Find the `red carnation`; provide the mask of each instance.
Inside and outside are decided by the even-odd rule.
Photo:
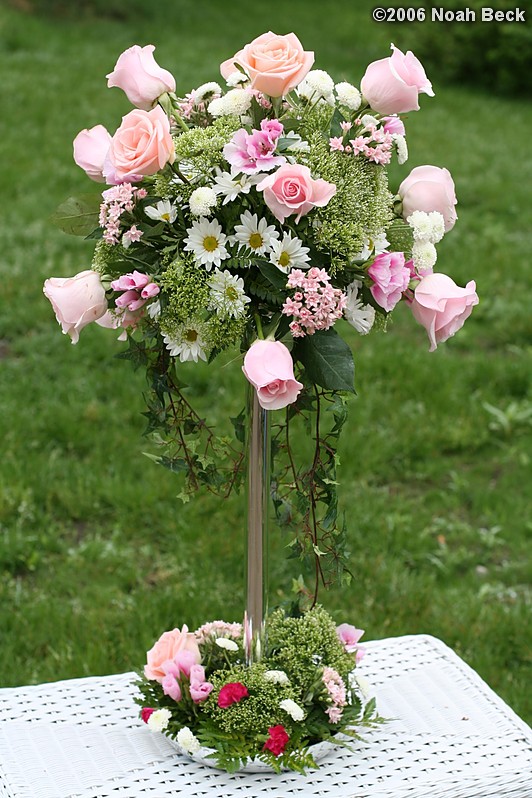
[[[145,707],[141,709],[141,718],[146,724],[153,713],[155,710],[152,708],[150,708]]]
[[[218,698],[218,706],[221,708],[226,708],[246,697],[249,695],[247,687],[241,683],[237,682],[235,683],[228,683],[221,688]]]
[[[268,728],[269,736],[262,749],[271,751],[276,757],[283,753],[290,739],[285,729],[282,725],[279,725]]]

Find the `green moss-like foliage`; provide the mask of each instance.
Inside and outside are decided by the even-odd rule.
[[[205,176],[209,175],[214,167],[224,168],[226,164],[222,152],[223,148],[229,141],[235,131],[241,127],[238,117],[227,116],[214,121],[212,125],[206,128],[194,128],[179,135],[174,138],[176,156],[175,163],[181,167],[186,172],[192,171],[196,175]]]

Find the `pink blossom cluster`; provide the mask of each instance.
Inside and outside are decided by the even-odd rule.
[[[330,283],[330,277],[326,270],[313,267],[307,272],[297,269],[292,269],[288,276],[287,288],[297,288],[292,298],[288,298],[283,305],[282,312],[293,319],[289,326],[294,337],[301,337],[314,334],[316,331],[329,329],[341,317],[347,301],[346,295],[339,289],[334,288]]]
[[[228,637],[236,639],[242,635],[242,623],[230,623],[220,620],[209,622],[204,624],[195,631],[195,638],[199,644],[206,643],[208,640],[223,637]]]
[[[329,138],[330,151],[338,151],[354,155],[363,155],[376,164],[385,165],[390,163],[393,146],[393,135],[399,134],[404,135],[404,125],[398,117],[385,117],[383,126],[372,124],[364,126],[359,134],[352,139],[347,138],[352,125],[349,121],[341,123],[343,136]],[[356,119],[354,124],[360,126],[364,124],[361,119]]]
[[[249,134],[244,127],[235,132],[231,140],[223,149],[224,156],[231,165],[234,171],[249,174],[254,174],[264,171],[269,171],[285,163],[287,158],[275,154],[277,143],[284,130],[283,125],[276,119],[262,121],[260,130],[253,129]]]
[[[140,188],[135,188],[128,182],[124,182],[105,190],[102,194],[104,200],[100,206],[99,225],[104,229],[103,238],[106,243],[113,245],[118,244],[120,240],[120,219],[123,213],[132,211],[136,201],[142,199],[147,196],[147,190]],[[129,235],[129,243],[140,240],[142,233],[134,224],[125,236]]]
[[[111,283],[111,288],[115,291],[123,292],[115,301],[116,307],[120,310],[133,312],[142,308],[147,301],[159,293],[160,289],[158,285],[150,281],[150,276],[146,274],[136,271],[122,276]]]
[[[341,720],[343,712],[343,708],[347,703],[345,683],[339,673],[334,669],[326,666],[323,671],[322,680],[333,706],[326,708],[326,713],[329,717],[331,723],[336,724]]]

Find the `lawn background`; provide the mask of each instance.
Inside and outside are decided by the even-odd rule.
[[[121,51],[132,44],[155,43],[157,61],[175,75],[180,93],[218,76],[218,64],[264,30],[296,31],[307,49],[316,50],[316,67],[358,84],[368,62],[387,55],[390,41],[415,50],[416,31],[371,22],[372,2],[311,2],[274,0],[256,7],[244,1],[188,0],[160,4],[146,12],[141,1],[63,5],[39,1],[36,11],[29,2],[0,7],[1,127],[0,336],[0,685],[5,686],[140,668],[144,652],[164,629],[214,618],[239,619],[242,614],[243,497],[224,503],[205,495],[184,507],[177,499],[179,480],[143,457],[143,376],[112,356],[124,349],[111,332],[94,327],[84,331],[76,348],[61,334],[41,287],[46,276],[69,276],[90,266],[91,244],[63,235],[49,223],[49,216],[65,197],[94,188],[71,160],[71,142],[80,129],[102,123],[113,131],[130,108],[124,95],[104,81]],[[323,594],[322,601],[336,617],[366,628],[366,639],[425,632],[441,638],[464,658],[524,717],[531,718],[530,675],[530,482],[532,454],[530,204],[532,161],[527,139],[532,125],[532,107],[523,101],[441,83],[433,71],[434,99],[422,96],[422,110],[406,121],[411,160],[390,170],[393,189],[415,165],[430,163],[449,168],[457,184],[459,222],[440,245],[438,267],[461,284],[475,278],[482,302],[459,335],[430,355],[424,330],[400,307],[388,333],[361,337],[349,332],[357,367],[357,392],[342,449],[341,497],[347,513],[354,582],[350,589]],[[244,387],[238,365],[187,368],[187,381],[219,420],[240,411]],[[298,570],[283,557],[283,538],[272,532],[271,604],[286,599]]]

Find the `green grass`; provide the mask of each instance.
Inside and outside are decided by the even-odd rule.
[[[72,275],[90,264],[90,244],[62,235],[47,220],[62,198],[91,188],[70,157],[72,139],[80,129],[102,122],[112,130],[129,107],[119,90],[107,91],[104,77],[123,48],[136,42],[157,44],[157,60],[176,75],[181,92],[216,76],[218,63],[265,29],[264,15],[241,0],[228,4],[203,0],[173,4],[121,20],[0,11],[3,134],[0,138],[2,223],[0,229],[2,292],[0,320],[0,572],[0,685],[11,685],[137,668],[153,638],[170,625],[196,625],[209,618],[242,616],[243,497],[224,503],[205,495],[184,507],[177,499],[179,480],[143,458],[142,375],[114,357],[123,347],[108,330],[86,329],[77,348],[62,336],[41,290],[45,277]],[[440,85],[434,77],[436,99],[422,98],[422,112],[407,120],[411,161],[393,169],[394,186],[418,163],[447,165],[456,180],[460,222],[439,248],[439,267],[461,283],[476,278],[482,302],[459,335],[431,355],[423,331],[402,307],[388,333],[361,338],[351,334],[357,366],[357,390],[342,450],[341,495],[347,512],[354,584],[349,590],[323,595],[323,603],[338,617],[365,627],[367,639],[410,633],[432,633],[454,647],[522,716],[530,718],[530,591],[529,548],[532,525],[529,487],[532,434],[529,196],[532,159],[515,141],[532,126],[532,109],[520,103]],[[359,80],[367,63],[386,54],[390,39],[401,45],[400,27],[389,30],[371,23],[368,2],[317,7],[301,0],[271,0],[267,18],[277,31],[294,30],[336,79]],[[237,364],[223,368],[188,368],[187,379],[219,421],[239,411],[245,387]],[[272,531],[271,604],[286,598],[297,571],[283,556],[283,540]]]

